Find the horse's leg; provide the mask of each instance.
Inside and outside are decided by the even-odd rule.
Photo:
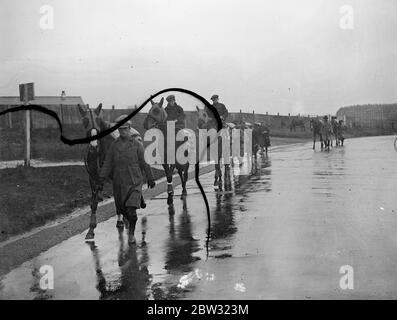
[[[214,186],[217,186],[218,184],[219,167],[220,166],[219,163],[216,163],[215,166],[215,171],[214,182]]]
[[[173,169],[174,169],[171,165],[163,164],[163,166],[165,173],[167,181],[167,190],[168,194],[173,194],[172,177]]]
[[[116,228],[120,229],[124,228],[123,216],[121,214],[117,214],[117,217]]]
[[[186,197],[186,183],[184,175],[184,171],[183,168],[178,168],[178,174],[180,178],[181,182],[182,190],[181,194],[181,198],[182,200],[185,195]]]
[[[187,195],[186,185],[188,180],[189,164],[188,162],[184,167],[183,176],[183,188],[182,193],[185,195]]]
[[[324,142],[321,132],[319,135],[321,146],[321,150],[323,150],[324,146]]]
[[[146,242],[145,240],[147,228],[147,219],[145,215],[143,218],[142,216],[141,223],[141,227],[142,241],[141,239],[142,244],[145,244]]]
[[[316,137],[314,131],[313,134],[313,145],[312,149],[315,150],[315,141]]]
[[[218,187],[221,192],[222,188],[222,178],[221,161],[221,154],[219,154],[218,157],[218,171],[219,169],[218,174]]]
[[[165,171],[167,182],[167,191],[168,195],[167,200],[167,204],[169,205],[173,203],[173,196],[174,192],[172,182],[172,177],[174,169],[174,166],[172,165],[163,164],[163,167]]]
[[[98,189],[94,190],[95,187],[96,189],[96,185],[95,182],[90,179],[90,183],[92,194],[91,199],[91,203],[90,208],[91,206],[91,211],[89,229],[86,235],[85,239],[88,241],[93,240],[95,235],[94,230],[96,228],[97,224],[96,213],[98,202],[98,194],[99,190]]]
[[[184,196],[186,196],[186,183],[184,177],[184,173],[183,175],[184,171],[183,168],[178,166],[177,170],[181,181],[182,189],[181,199],[183,199]]]

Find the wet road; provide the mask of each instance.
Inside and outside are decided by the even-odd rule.
[[[244,299],[397,298],[397,155],[393,146],[394,137],[372,137],[347,140],[346,147],[333,149],[329,152],[313,151],[310,144],[279,147],[255,168],[243,167],[239,173],[237,167],[222,192],[213,192],[213,173],[201,177],[211,208],[211,240],[206,247],[207,220],[204,203],[193,181],[188,182],[188,198],[183,202],[175,195],[173,208],[167,206],[164,193],[148,202],[148,207],[141,212],[137,227],[138,245],[128,247],[126,234],[117,234],[115,217],[98,225],[95,244],[84,244],[84,234],[72,237],[20,266],[1,278],[0,287],[0,299]],[[40,289],[40,268],[45,264],[54,269],[54,290]],[[354,290],[342,290],[340,286],[340,267],[350,265],[354,271]]]

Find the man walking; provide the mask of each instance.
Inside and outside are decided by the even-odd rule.
[[[146,163],[144,159],[144,148],[142,144],[131,135],[130,128],[131,123],[128,121],[119,128],[120,136],[113,142],[108,151],[100,173],[101,182],[103,183],[106,179],[111,176],[113,181],[113,191],[117,214],[122,215],[129,223],[129,235],[128,242],[133,245],[136,241],[134,235],[137,218],[136,210],[141,207],[142,190],[143,180],[143,172],[145,173],[149,187],[153,188],[155,183],[151,168]],[[116,119],[116,122],[120,122],[128,116],[123,115]]]

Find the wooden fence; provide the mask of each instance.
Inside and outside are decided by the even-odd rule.
[[[253,123],[256,122],[264,122],[271,128],[287,128],[294,117],[295,118],[308,118],[308,116],[288,116],[261,114],[238,112],[236,113],[230,113],[229,116],[228,121],[241,121]],[[61,106],[44,106],[47,108],[56,112],[63,125],[68,126],[78,126],[82,125],[81,116],[76,106],[63,105]],[[58,126],[56,121],[51,117],[45,114],[36,111],[32,111],[31,116],[31,129],[36,129],[57,128]],[[0,118],[0,129],[17,128],[23,128],[25,124],[24,112],[14,112]],[[113,122],[119,115],[131,113],[134,109],[103,109],[103,118],[107,121]],[[132,119],[132,126],[142,133],[144,132],[143,123],[146,113],[141,112]],[[197,128],[197,113],[194,111],[186,111],[186,124],[188,128]],[[0,106],[0,111],[7,109],[9,106]]]

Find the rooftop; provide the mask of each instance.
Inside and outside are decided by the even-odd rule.
[[[36,95],[35,100],[30,101],[31,104],[44,105],[79,105],[84,105],[84,103],[81,97],[77,96],[67,96],[62,99],[61,96],[37,96]],[[0,96],[0,105],[20,105],[24,104],[20,100],[19,96]]]

